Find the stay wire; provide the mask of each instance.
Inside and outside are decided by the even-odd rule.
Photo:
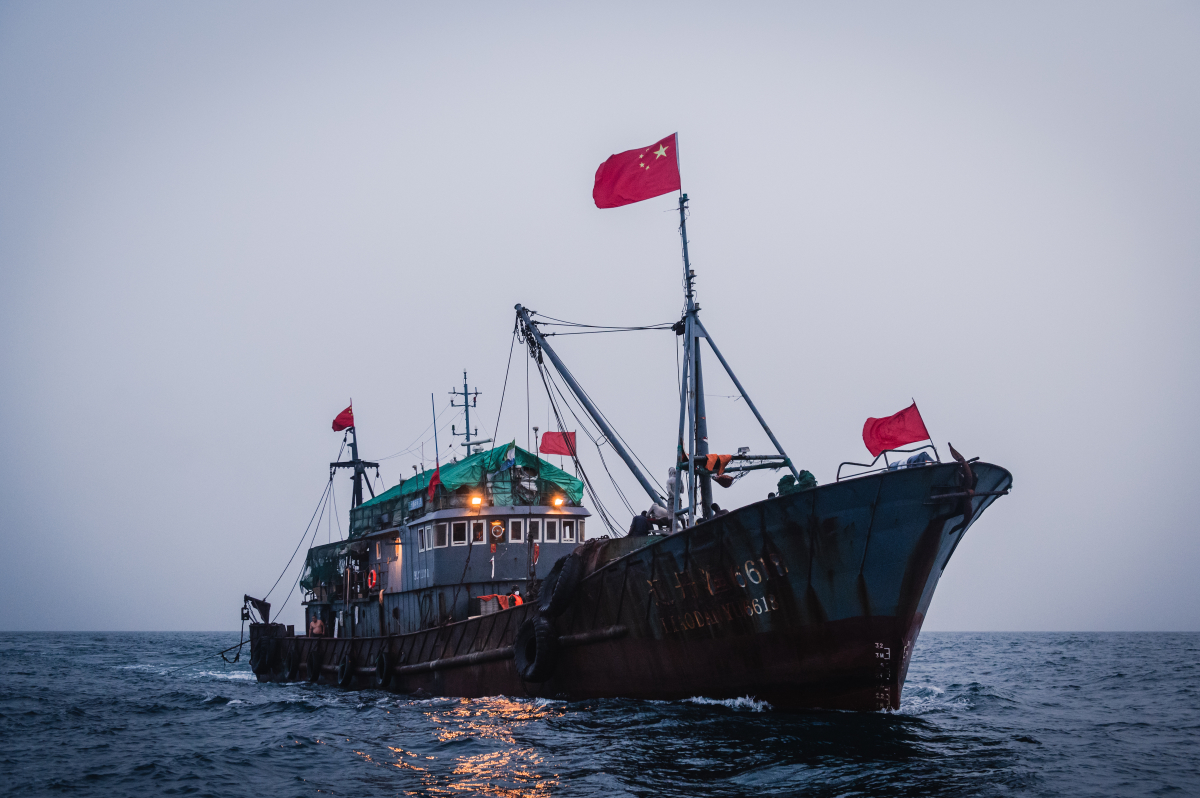
[[[497,436],[506,393],[507,382],[511,366],[511,362],[517,336],[517,327],[515,322],[510,346],[510,350],[502,392],[497,413],[496,422],[492,442],[494,448],[497,443]]]
[[[287,606],[304,571],[302,567],[298,572],[296,578],[288,594],[283,603],[276,612],[276,617],[281,617],[283,609]],[[313,531],[309,544],[310,549],[317,533],[319,530],[319,519],[317,524]],[[326,509],[329,504],[328,501],[323,504]],[[321,513],[324,514],[324,509]]]
[[[614,520],[597,493],[595,488],[578,458],[577,446],[572,456],[574,463],[583,477],[585,485],[594,505],[599,513],[602,521],[615,538],[620,536]],[[562,393],[543,363],[538,363],[539,372],[546,390],[548,399],[561,432],[565,427],[561,414],[550,387],[553,384],[561,397]],[[575,417],[581,428],[597,447],[599,452],[599,445],[568,403],[567,408]]]
[[[309,530],[312,526],[313,520],[317,517],[317,513],[323,505],[325,501],[326,495],[330,490],[333,480],[332,474],[319,500],[318,505],[310,519],[303,533],[297,546],[280,575],[271,588],[263,598],[264,601],[268,598],[279,583],[294,559],[305,539],[308,535]],[[339,452],[339,460],[341,453]]]
[[[604,435],[593,437],[575,411],[562,391],[561,387],[551,377],[551,381],[559,395],[586,434],[595,446],[603,467],[613,488],[624,505],[631,515],[637,514],[612,473],[603,455],[603,446],[607,439]]]

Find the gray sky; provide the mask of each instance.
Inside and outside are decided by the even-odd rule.
[[[6,587],[0,629],[236,629],[241,593],[262,594],[277,577],[315,507],[341,439],[328,425],[353,396],[364,457],[382,458],[410,447],[467,369],[481,396],[478,428],[491,437],[508,359],[513,303],[585,323],[642,324],[678,318],[680,258],[672,196],[602,212],[591,205],[593,171],[606,156],[679,132],[692,254],[706,323],[796,462],[830,482],[840,461],[864,459],[861,424],[917,401],[936,440],[1011,469],[1016,487],[971,530],[939,585],[926,629],[1200,630],[1200,551],[1190,468],[1198,446],[1197,300],[1200,229],[1200,11],[1194,3],[579,4],[0,3],[0,528]],[[562,356],[660,480],[673,454],[675,339],[669,332],[556,339]],[[713,450],[767,444],[731,385],[708,369]],[[498,437],[524,441],[526,410],[545,429],[545,398],[524,392],[525,360],[515,353]],[[765,496],[773,481],[763,476],[717,496],[728,507]],[[421,458],[408,453],[382,462],[388,487]],[[344,478],[337,494],[343,529],[350,493]],[[634,480],[614,470],[629,496],[638,496]],[[601,470],[589,444],[584,465]]]

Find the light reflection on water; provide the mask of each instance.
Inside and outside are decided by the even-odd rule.
[[[570,702],[507,698],[415,700],[380,691],[347,692],[328,685],[256,683],[243,662],[225,669],[200,657],[236,642],[236,635],[192,634],[0,635],[0,785],[11,795],[60,794],[113,797],[195,793],[230,798],[329,794],[358,797],[411,795],[534,798],[586,796],[852,796],[1070,796],[1166,794],[1200,795],[1194,751],[1200,742],[1200,635],[965,634],[921,636],[899,713],[782,713],[752,700],[671,702],[608,700]]]

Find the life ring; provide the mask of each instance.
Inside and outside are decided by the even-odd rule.
[[[514,663],[521,680],[528,682],[545,682],[553,673],[557,663],[557,634],[551,619],[540,615],[536,615],[524,622],[518,631],[514,643]]]
[[[337,667],[337,684],[341,687],[349,687],[353,679],[355,672],[355,667],[348,651],[343,656]]]
[[[538,608],[539,614],[552,618],[562,614],[571,602],[581,577],[583,569],[582,557],[573,552],[557,561],[539,589]]]
[[[375,684],[378,689],[386,689],[390,683],[392,678],[392,672],[394,665],[394,661],[388,649],[385,647],[380,650],[375,661]]]
[[[377,584],[377,575],[376,570],[373,569],[369,571],[367,577],[367,585],[368,589],[374,589]]]
[[[322,659],[318,653],[318,645],[311,645],[307,659],[307,680],[311,683],[316,683],[320,679]]]

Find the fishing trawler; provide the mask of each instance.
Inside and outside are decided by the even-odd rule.
[[[270,604],[246,595],[242,618],[250,621],[251,666],[260,681],[306,681],[434,696],[529,696],[577,699],[607,697],[658,699],[754,697],[780,708],[897,709],[913,648],[940,576],[968,529],[1013,482],[1008,470],[950,450],[954,459],[944,462],[933,442],[913,448],[885,447],[870,463],[842,463],[835,481],[821,486],[793,464],[700,319],[687,248],[687,194],[677,200],[683,252],[684,313],[671,327],[683,340],[676,475],[663,487],[654,482],[545,337],[546,317],[517,304],[515,334],[543,378],[560,434],[567,428],[561,403],[573,402],[590,420],[644,489],[661,533],[625,535],[599,507],[603,534],[582,501],[600,502],[569,438],[564,436],[577,477],[524,448],[477,440],[462,459],[410,478],[364,502],[364,472],[377,464],[358,459],[357,432],[350,426],[351,458],[330,467],[351,469],[355,496],[347,540],[310,548],[301,578],[307,634],[270,621]],[[716,455],[709,453],[701,352],[706,344],[774,445],[773,453]],[[714,510],[712,486],[762,470],[786,471],[776,495],[730,511]]]

